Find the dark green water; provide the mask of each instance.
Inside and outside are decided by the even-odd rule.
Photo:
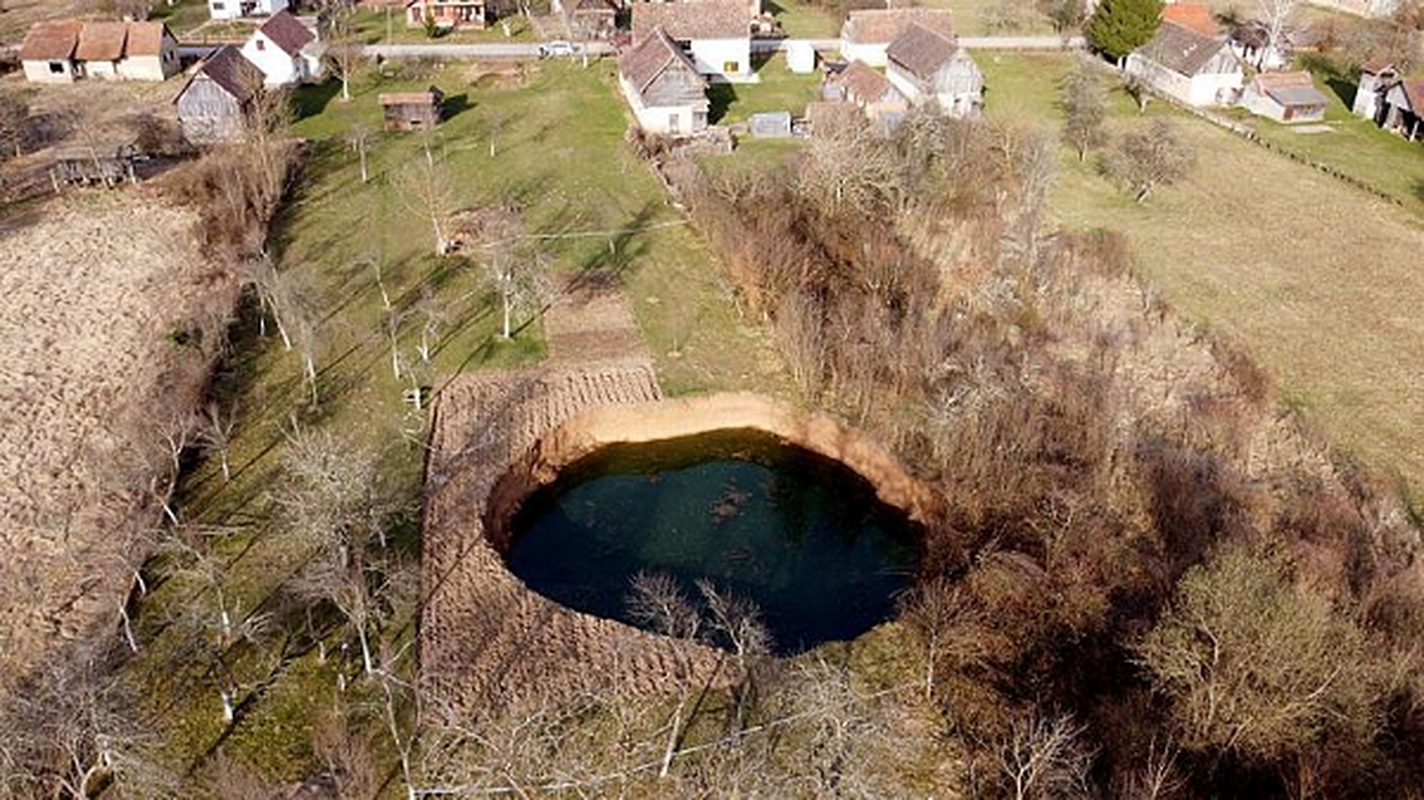
[[[918,534],[904,517],[878,500],[867,482],[842,465],[753,431],[735,431],[652,444],[611,446],[567,468],[557,481],[530,498],[515,517],[509,566],[530,588],[566,606],[599,616],[633,623],[626,610],[631,579],[640,571],[672,575],[691,599],[699,597],[693,581],[709,578],[719,590],[746,598],[759,605],[780,654],[792,654],[826,641],[851,639],[893,615],[896,594],[907,585],[916,561]]]

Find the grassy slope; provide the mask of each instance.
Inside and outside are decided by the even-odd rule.
[[[426,286],[448,315],[429,383],[434,386],[456,371],[526,364],[544,353],[536,323],[522,330],[512,343],[498,342],[493,300],[477,268],[461,259],[436,259],[427,225],[401,202],[387,182],[388,174],[421,154],[419,136],[381,136],[372,146],[372,182],[361,184],[354,154],[342,138],[358,122],[374,130],[378,122],[376,92],[427,86],[431,78],[400,82],[357,84],[353,101],[341,103],[329,87],[310,90],[298,99],[305,114],[295,129],[313,141],[313,156],[275,237],[283,269],[300,275],[319,326],[322,401],[318,413],[307,413],[305,424],[325,426],[383,454],[383,475],[397,494],[414,504],[420,489],[422,415],[407,410],[391,373],[380,298],[370,269],[352,266],[358,258],[380,258],[387,266],[386,283],[398,306],[415,301]],[[480,88],[463,85],[454,68],[434,78],[458,110],[440,129],[436,146],[462,207],[511,198],[524,205],[530,230],[543,233],[638,227],[679,221],[650,172],[621,145],[625,122],[606,64],[587,71],[561,65],[543,67],[524,88]],[[568,239],[549,246],[552,270],[565,275],[592,267],[618,272],[655,356],[665,388],[673,393],[726,388],[774,389],[780,370],[757,334],[740,325],[709,257],[692,231],[676,226],[620,237],[610,257],[608,237]],[[298,359],[273,339],[260,340],[249,323],[239,333],[237,354],[218,391],[235,398],[244,416],[233,451],[234,482],[223,487],[212,463],[202,466],[184,485],[184,513],[207,524],[245,525],[222,549],[232,560],[226,590],[245,612],[271,611],[277,586],[300,566],[301,558],[276,535],[259,533],[286,446],[282,433],[304,396]],[[149,639],[129,674],[144,681],[176,763],[188,764],[218,743],[275,778],[294,779],[307,769],[310,721],[335,693],[332,663],[320,667],[312,652],[289,653],[279,676],[261,686],[231,732],[223,736],[214,686],[196,669],[174,669],[171,659],[180,637],[164,631],[164,620],[193,597],[194,586],[169,581],[141,606],[141,628]],[[255,683],[268,669],[251,657],[240,659],[239,674]],[[421,324],[416,318],[402,331],[401,344],[411,359]],[[489,137],[497,131],[497,156],[489,156]],[[417,548],[410,530],[404,546]]]
[[[1424,272],[1418,270],[1424,239],[1419,217],[1193,118],[1182,117],[1178,128],[1197,151],[1199,164],[1185,184],[1165,189],[1141,206],[1132,202],[1086,165],[1066,154],[1054,206],[1057,217],[1072,228],[1110,228],[1127,233],[1146,276],[1185,314],[1244,343],[1277,380],[1286,399],[1335,442],[1377,466],[1400,473],[1417,490],[1424,486],[1424,322],[1417,312],[1418,297],[1424,296]],[[1054,83],[1072,63],[1062,56],[1003,55],[979,59],[989,85],[988,114],[1036,125],[1058,125]],[[1140,124],[1128,101],[1116,95],[1110,128],[1117,133]]]

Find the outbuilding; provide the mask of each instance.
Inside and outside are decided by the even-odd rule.
[[[554,11],[562,16],[571,35],[576,39],[589,40],[606,39],[612,37],[617,30],[617,17],[619,6],[614,0],[553,0],[552,7]]]
[[[135,163],[141,153],[132,141],[97,141],[86,143],[61,146],[54,150],[54,163],[50,171],[50,176],[56,192],[64,185],[101,185],[112,187],[124,182],[137,182]]]
[[[1384,128],[1400,134],[1410,141],[1418,140],[1424,137],[1424,80],[1399,80],[1388,91],[1385,98],[1385,110],[1382,123]]]
[[[1270,72],[1257,74],[1243,92],[1241,103],[1254,114],[1285,123],[1318,122],[1324,119],[1328,98],[1315,87],[1311,75],[1304,71],[1290,72]]]
[[[954,117],[967,118],[978,117],[982,105],[984,81],[982,73],[973,60],[958,44],[954,37],[913,22],[909,27],[888,46],[886,78],[915,105],[934,104],[944,113]]]
[[[39,22],[29,30],[19,54],[25,76],[28,81],[38,83],[71,83],[80,75],[75,57],[82,23],[75,20]]]
[[[443,93],[436,87],[432,87],[424,91],[379,94],[378,100],[382,108],[385,129],[389,131],[433,130],[440,123],[443,100]]]
[[[676,42],[661,28],[655,28],[619,58],[619,77],[620,85],[640,128],[651,133],[673,136],[685,136],[702,132],[707,128],[709,104],[706,94],[707,83],[690,58]]]
[[[1398,82],[1400,76],[1398,68],[1392,62],[1376,59],[1365,62],[1361,67],[1361,73],[1351,112],[1357,116],[1382,123],[1384,113],[1387,107],[1385,100],[1389,89]]]
[[[424,26],[428,21],[438,28],[448,30],[482,30],[488,26],[486,0],[406,0],[407,27],[416,28]]]
[[[27,81],[43,83],[68,83],[78,79],[163,81],[180,71],[177,41],[164,23],[157,22],[88,21],[66,20],[39,23],[32,28],[20,51]]]
[[[894,126],[909,110],[909,103],[905,96],[883,75],[862,61],[855,61],[827,78],[823,91],[824,100],[843,101],[858,109],[869,119],[887,129]]]
[[[180,125],[186,138],[194,144],[210,144],[240,141],[245,137],[247,113],[263,88],[263,73],[232,46],[223,46],[207,58],[197,69],[175,100]]]

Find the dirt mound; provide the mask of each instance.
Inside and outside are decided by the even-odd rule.
[[[133,192],[85,192],[50,201],[27,216],[34,225],[0,229],[0,296],[5,298],[0,318],[0,545],[5,553],[0,572],[0,673],[13,680],[47,644],[81,634],[96,624],[116,624],[135,558],[131,546],[135,533],[157,522],[139,490],[165,457],[153,429],[166,409],[193,403],[205,370],[194,349],[178,343],[187,321],[202,313],[205,304],[232,304],[232,286],[213,279],[191,233],[196,217]]]

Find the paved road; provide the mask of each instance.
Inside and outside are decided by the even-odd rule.
[[[366,46],[363,51],[366,56],[391,59],[418,58],[451,59],[531,59],[539,56],[540,43],[488,43],[466,44],[415,43],[411,44],[378,44]],[[994,36],[990,37],[960,37],[960,42],[966,49],[1043,50],[1077,49],[1086,46],[1083,37],[1037,36]],[[840,39],[782,39],[778,40],[753,40],[752,49],[760,53],[783,51],[793,42],[806,42],[819,51],[837,51],[840,46]],[[615,55],[617,49],[608,42],[593,42],[579,46],[593,56]],[[186,44],[179,47],[181,57],[205,57],[216,45]]]

